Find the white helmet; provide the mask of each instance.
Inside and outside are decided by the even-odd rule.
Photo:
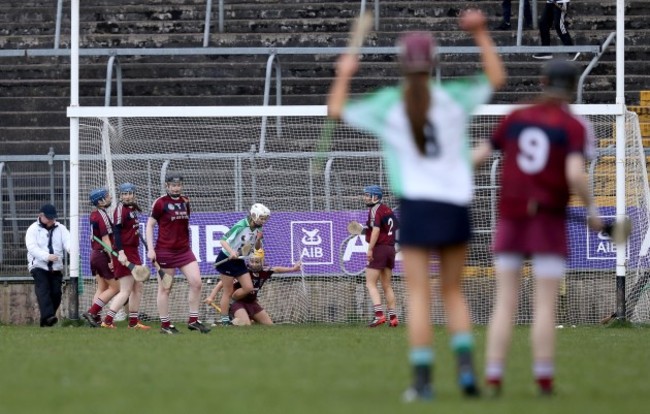
[[[264,219],[265,222],[270,216],[271,212],[267,207],[260,203],[256,203],[251,206],[250,212],[250,216],[257,225],[260,219]]]

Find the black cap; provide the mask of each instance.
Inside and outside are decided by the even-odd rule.
[[[41,207],[40,212],[44,214],[44,216],[50,220],[56,219],[57,217],[57,212],[55,206],[54,206],[50,204],[46,204]]]

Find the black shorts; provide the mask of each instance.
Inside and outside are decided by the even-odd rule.
[[[469,207],[434,201],[400,199],[400,237],[399,242],[401,246],[424,247],[431,248],[449,246],[468,242],[471,237],[471,228]]]
[[[241,259],[236,259],[232,260],[229,260],[216,267],[216,270],[220,273],[224,275],[234,277],[238,277],[243,275],[249,272],[245,260]],[[216,259],[215,263],[225,259],[228,257],[221,251]]]

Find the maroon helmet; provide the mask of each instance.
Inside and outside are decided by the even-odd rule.
[[[410,32],[400,36],[397,45],[399,49],[399,59],[401,66],[402,73],[416,73],[425,72],[430,73],[435,65],[435,53],[436,42],[430,33],[426,32]]]

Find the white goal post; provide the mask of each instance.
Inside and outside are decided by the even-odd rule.
[[[276,275],[261,291],[260,300],[277,322],[359,322],[370,318],[371,309],[363,281],[365,250],[363,237],[347,235],[347,223],[352,220],[365,221],[366,210],[360,198],[363,186],[376,183],[388,189],[384,201],[393,207],[398,206],[387,185],[378,140],[339,124],[331,137],[328,153],[317,152],[326,116],[325,106],[248,107],[98,107],[70,108],[67,115],[79,118],[79,180],[78,184],[81,267],[80,279],[86,287],[94,286],[88,271],[87,217],[90,209],[86,201],[89,189],[100,186],[115,187],[126,181],[137,184],[139,204],[147,214],[153,200],[163,193],[162,177],[169,171],[180,172],[185,178],[185,192],[192,202],[192,247],[207,283],[218,276],[212,265],[219,249],[218,239],[230,226],[243,217],[253,202],[265,203],[273,212],[265,232],[268,265],[287,266],[300,259],[305,263],[303,274]],[[648,228],[648,189],[643,148],[634,114],[622,114],[619,105],[573,105],[573,111],[589,118],[594,124],[598,141],[598,155],[588,170],[596,199],[604,217],[616,215],[615,135],[617,114],[626,118],[626,208],[635,225],[627,251],[628,285],[636,288],[630,315],[634,320],[650,320],[650,305],[646,290],[648,267],[644,242]],[[616,251],[612,243],[600,235],[588,232],[584,224],[582,207],[572,201],[569,224],[571,247],[567,278],[560,296],[559,318],[566,323],[594,323],[615,310]],[[475,323],[486,323],[492,306],[494,281],[490,248],[495,218],[494,208],[498,192],[498,156],[476,175],[476,194],[473,206],[474,236],[469,255],[464,283]],[[510,105],[484,105],[475,112],[469,131],[472,145],[488,137],[499,119],[514,108]],[[187,285],[178,277],[172,297],[172,317],[185,317]],[[524,279],[518,322],[530,323],[530,277]],[[155,320],[155,282],[148,282],[142,312]],[[405,316],[401,265],[399,261],[394,275],[400,315]],[[435,301],[434,322],[445,321],[440,301]],[[88,305],[93,289],[85,289],[80,301],[81,309]],[[432,268],[434,295],[438,297],[435,259]],[[202,317],[209,320],[211,309],[206,307]],[[214,285],[205,283],[204,297]]]

